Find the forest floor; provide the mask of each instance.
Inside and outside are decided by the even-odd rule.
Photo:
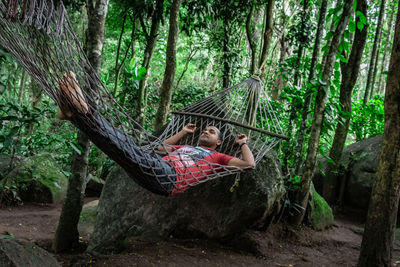
[[[323,231],[315,231],[307,227],[297,228],[296,229],[286,226],[281,223],[272,227],[266,232],[258,235],[259,243],[266,248],[262,256],[256,256],[251,253],[236,250],[229,246],[206,240],[192,239],[178,239],[172,238],[162,242],[136,241],[129,243],[127,247],[121,254],[92,256],[78,251],[71,254],[57,254],[56,257],[63,266],[179,266],[317,266],[355,266],[358,258],[362,236],[363,226],[362,222],[342,213],[336,216],[334,226]],[[17,239],[28,239],[51,252],[51,243],[55,233],[61,209],[61,204],[44,205],[38,204],[26,203],[22,205],[0,209],[0,234],[8,233],[13,235]],[[393,254],[393,266],[400,266],[400,239],[396,238]],[[82,243],[84,248],[87,241],[83,239]]]

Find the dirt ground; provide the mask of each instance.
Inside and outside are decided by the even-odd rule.
[[[249,252],[244,244],[241,251],[230,246],[207,240],[189,239],[177,239],[172,237],[168,240],[161,242],[153,242],[137,240],[131,242],[127,245],[127,249],[120,254],[108,255],[89,255],[83,252],[76,252],[72,254],[61,254],[55,255],[63,266],[175,266],[318,266],[355,266],[358,258],[362,236],[362,223],[342,214],[336,216],[334,226],[324,231],[315,231],[307,227],[296,229],[281,224],[273,226],[265,233],[256,232],[260,247],[258,255]],[[61,209],[61,204],[44,205],[40,204],[25,203],[24,205],[0,209],[0,235],[11,234],[18,239],[26,239],[36,243],[51,252],[51,242],[55,233]],[[400,265],[400,242],[396,240],[393,253],[393,266]],[[85,201],[86,202],[93,200],[92,198]],[[83,240],[83,245],[88,241]]]

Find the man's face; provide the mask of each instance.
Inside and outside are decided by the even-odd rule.
[[[219,136],[220,132],[218,128],[214,126],[207,126],[202,132],[199,139],[199,145],[213,148],[221,144],[221,139],[220,141]]]

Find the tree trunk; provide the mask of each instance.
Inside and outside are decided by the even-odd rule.
[[[297,55],[294,72],[293,83],[294,86],[299,86],[301,58],[302,58],[305,44],[304,36],[299,36],[297,42],[298,44]],[[295,128],[296,122],[297,112],[301,107],[297,100],[290,103],[290,113],[289,117],[288,124],[287,136],[293,136],[294,126]],[[289,141],[285,143],[284,156],[284,165],[287,166],[289,161],[293,156],[293,143]],[[308,0],[303,0],[303,8],[301,17],[302,17],[301,29],[300,32],[304,32],[306,20],[308,3]]]
[[[263,43],[262,48],[260,54],[259,67],[258,65],[259,71],[259,76],[261,80],[264,80],[265,72],[265,66],[268,54],[269,47],[271,42],[273,30],[273,14],[274,0],[268,0],[265,11],[265,25],[263,39]]]
[[[126,11],[124,15],[123,14],[123,19],[122,26],[119,38],[117,47],[117,51],[115,61],[115,77],[114,82],[113,97],[116,97],[117,92],[119,75],[120,71],[120,66],[119,61],[121,46],[122,41],[124,32],[125,30],[126,20],[128,15]],[[124,62],[122,62],[121,67],[123,63]]]
[[[230,84],[231,63],[229,59],[229,52],[230,54],[229,47],[229,39],[230,34],[228,22],[224,22],[223,24],[224,30],[223,49],[223,67],[222,86],[224,88],[228,88]]]
[[[20,88],[18,98],[18,103],[21,104],[23,94],[24,94],[25,85],[27,77],[27,73],[24,69],[23,71],[20,83]]]
[[[321,78],[322,83],[318,86],[313,120],[308,147],[308,150],[306,160],[306,169],[301,181],[300,187],[296,195],[296,203],[302,206],[304,209],[299,212],[293,219],[294,224],[299,225],[303,220],[308,201],[310,185],[315,165],[317,155],[320,136],[326,101],[326,92],[329,91],[329,83],[333,68],[339,48],[341,38],[347,25],[352,8],[353,0],[346,0],[344,4],[344,8],[339,22],[336,28],[329,51],[326,62],[323,69]]]
[[[365,91],[363,102],[365,106],[367,102],[370,94],[370,91],[373,90],[373,78],[376,61],[378,50],[377,48],[379,43],[379,37],[382,27],[382,25],[386,0],[381,0],[381,4],[379,13],[378,20],[374,41],[369,67],[366,86]]]
[[[392,249],[394,238],[400,192],[400,85],[400,3],[398,9],[393,47],[390,61],[385,99],[385,122],[384,133],[376,178],[373,186],[368,214],[362,241],[361,250],[358,262],[358,267],[373,266],[392,266]]]
[[[280,98],[281,92],[285,84],[285,82],[282,77],[281,75],[278,75],[275,80],[273,88],[271,94],[272,99],[277,100],[281,99]],[[282,66],[286,58],[287,53],[288,49],[287,42],[285,39],[286,37],[283,32],[280,41],[280,49],[281,47],[279,62],[279,66]]]
[[[350,123],[351,105],[351,100],[352,92],[358,77],[361,62],[361,58],[364,50],[368,31],[367,32],[368,25],[364,25],[363,29],[360,31],[357,26],[351,52],[347,63],[341,63],[341,69],[342,77],[340,91],[340,100],[341,111],[339,114],[338,123],[336,128],[333,143],[329,155],[329,157],[333,160],[334,164],[330,162],[327,163],[327,168],[323,186],[323,196],[329,204],[333,204],[336,202],[339,191],[339,185],[338,176],[336,175],[339,168],[339,163],[347,136]],[[357,10],[366,16],[367,12],[367,5],[365,0],[357,0]],[[359,18],[358,16],[355,23],[359,23]]]
[[[306,36],[305,37],[301,36],[298,41],[298,46],[296,64],[293,82],[294,85],[297,86],[299,85],[299,78],[301,59],[303,55],[303,51],[304,49]],[[308,0],[303,0],[303,8],[301,18],[302,21],[301,26],[301,30],[302,34],[305,30],[305,26],[307,19]]]
[[[63,205],[53,245],[54,252],[58,252],[67,250],[79,246],[79,235],[77,227],[79,221],[80,213],[82,209],[85,186],[85,181],[87,174],[88,157],[90,149],[90,142],[86,135],[82,132],[78,130],[77,142],[82,151],[79,154],[74,151],[72,156],[71,173],[69,180],[66,199]],[[101,64],[101,58],[104,40],[104,29],[105,21],[108,9],[108,0],[87,0],[88,23],[86,49],[88,59],[92,66],[95,72],[99,73]]]
[[[391,13],[390,18],[388,22],[387,29],[387,34],[385,43],[384,48],[384,52],[381,65],[380,76],[378,84],[378,93],[380,93],[381,94],[384,90],[385,79],[385,75],[383,74],[382,74],[386,68],[387,65],[386,60],[387,55],[389,46],[387,45],[391,43],[392,29],[392,27],[394,15],[395,12],[392,9]]]
[[[38,84],[33,80],[31,80],[31,84],[30,87],[32,94],[33,99],[32,100],[32,108],[33,108],[37,107],[41,100],[43,95],[42,93],[42,89],[39,84]],[[29,136],[33,134],[34,127],[34,123],[30,123],[28,129],[28,134]],[[34,154],[32,149],[29,145],[28,151],[29,150],[31,155],[33,155]]]
[[[309,86],[314,79],[315,68],[318,62],[321,44],[325,23],[325,19],[327,11],[328,0],[322,0],[321,5],[316,35],[310,68],[307,85],[307,91],[304,102],[302,112],[302,116],[298,133],[297,138],[296,144],[294,166],[295,170],[294,173],[298,174],[303,162],[302,153],[303,155],[303,146],[306,134],[307,119],[309,112],[311,102],[313,95],[313,90]]]
[[[171,102],[173,85],[175,75],[176,71],[176,46],[178,37],[179,23],[178,21],[179,17],[179,11],[181,0],[174,0],[172,4],[170,12],[169,27],[169,32],[166,51],[166,65],[165,69],[164,76],[161,88],[161,97],[159,107],[155,118],[155,122],[154,129],[157,131],[160,127],[166,123],[166,119],[168,114]]]
[[[137,121],[140,125],[144,125],[145,120],[146,118],[145,113],[145,109],[147,105],[147,84],[148,78],[150,71],[150,67],[158,35],[159,26],[162,18],[163,12],[163,8],[164,0],[157,0],[155,9],[154,13],[152,17],[152,23],[149,35],[146,35],[146,47],[144,53],[144,58],[142,64],[142,66],[146,68],[146,72],[143,76],[145,77],[139,82],[138,97],[137,107],[136,109]],[[145,28],[142,30],[146,32]]]
[[[254,3],[252,3],[249,14],[248,15],[246,19],[246,34],[249,45],[250,55],[250,75],[255,74],[257,70],[258,65],[257,58],[258,43],[257,40],[258,35],[257,28],[261,14],[260,12],[255,10]]]

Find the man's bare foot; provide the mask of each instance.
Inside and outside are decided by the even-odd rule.
[[[57,113],[57,119],[63,120],[71,118],[74,112],[75,111],[82,114],[86,114],[88,111],[88,106],[86,102],[82,92],[75,78],[75,74],[71,71],[70,73],[64,74],[60,82],[60,89],[58,94],[60,101],[61,109],[59,106]],[[71,105],[75,109],[71,111]]]

